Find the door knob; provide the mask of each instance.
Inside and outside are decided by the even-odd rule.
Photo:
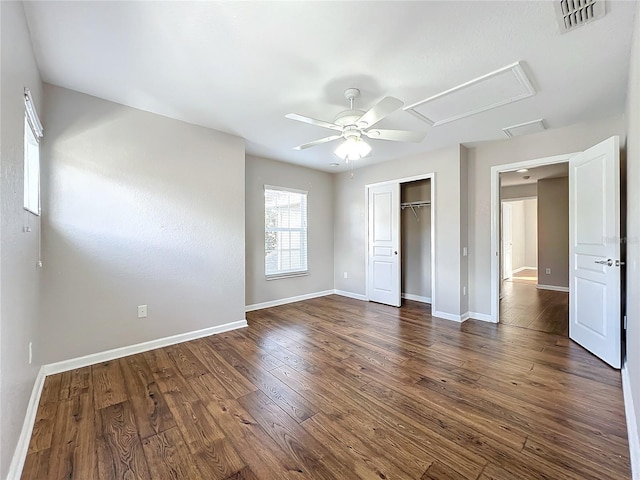
[[[396,251],[394,251],[394,255],[397,255],[399,253]]]
[[[594,263],[599,264],[610,266],[614,265],[613,264],[613,260],[612,259],[609,259],[605,260],[600,260],[594,261]]]

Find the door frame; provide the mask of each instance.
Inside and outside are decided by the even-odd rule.
[[[369,200],[369,188],[383,185],[409,183],[408,182],[430,179],[431,223],[431,227],[430,231],[431,239],[431,312],[437,311],[436,306],[437,299],[436,294],[437,287],[436,274],[436,252],[435,223],[436,217],[434,205],[435,195],[435,185],[436,173],[430,173],[373,183],[365,185],[365,208],[364,212],[365,220],[364,224],[365,230],[365,296],[367,301],[370,301],[369,294]],[[398,250],[402,256],[401,243],[401,230],[398,234],[399,241]],[[399,272],[400,278],[402,275],[402,260],[400,257]]]
[[[541,166],[562,163],[568,163],[569,159],[580,152],[569,153],[512,163],[499,165],[491,167],[491,251],[491,311],[489,321],[495,323],[499,323],[500,281],[500,209],[501,205],[500,194],[500,186],[499,177],[500,173],[515,171],[522,168],[533,168]]]

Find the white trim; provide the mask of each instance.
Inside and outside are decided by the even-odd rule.
[[[514,270],[512,270],[512,274],[518,273],[525,270],[536,270],[537,272],[537,267],[524,266]]]
[[[470,318],[478,320],[487,322],[494,323],[490,314],[484,314],[476,312],[469,312],[469,314]]]
[[[432,299],[429,297],[422,296],[411,294],[406,293],[402,293],[401,296],[404,299],[430,304]]]
[[[305,300],[316,298],[333,294],[335,290],[328,290],[324,291],[318,292],[291,297],[284,298],[250,305],[245,306],[245,311],[248,312],[257,310],[267,308],[273,307]]]
[[[131,355],[136,354],[163,347],[237,329],[247,327],[248,325],[246,319],[241,320],[190,332],[183,333],[167,337],[109,350],[49,364],[43,365],[42,369],[46,375],[55,374]]]
[[[372,187],[391,184],[399,184],[428,179],[430,180],[430,203],[432,207],[435,203],[436,193],[436,172],[418,175],[368,184],[365,185],[365,220],[364,224],[365,252],[365,295],[360,299],[368,301],[369,283],[369,189]],[[431,226],[430,230],[431,238],[431,250],[430,254],[431,260],[431,299],[432,311],[436,311],[437,293],[437,271],[436,266],[437,262],[436,227],[436,208],[430,208],[430,217]],[[402,268],[400,263],[400,277]],[[401,237],[399,234],[399,240],[401,243]]]
[[[461,323],[465,321],[470,318],[468,312],[462,315],[458,315],[445,312],[437,311],[433,310],[432,317],[435,317],[443,319],[457,322]]]
[[[263,188],[265,189],[263,190],[270,190],[286,192],[294,193],[303,194],[308,196],[309,191],[286,187],[264,184]]]
[[[569,293],[569,287],[558,286],[552,285],[538,284],[537,283],[536,288],[542,290],[548,290],[562,292]]]
[[[622,367],[621,372],[623,394],[624,400],[630,457],[632,480],[640,480],[640,442],[637,419],[634,406],[629,374],[626,360]]]
[[[8,480],[20,478],[25,463],[29,445],[35,423],[37,411],[46,375],[44,371],[44,367],[41,367],[36,377],[25,415],[25,417],[18,442],[15,449],[11,462],[7,478]]]
[[[539,166],[568,162],[570,158],[580,152],[571,153],[507,164],[498,165],[491,167],[491,248],[490,252],[491,262],[491,320],[494,324],[499,322],[500,269],[499,267],[500,253],[499,223],[500,203],[500,193],[499,174],[503,172],[513,171],[523,168],[533,168]]]
[[[368,301],[368,299],[366,295],[354,293],[337,289],[333,291],[334,294],[358,300],[364,301]]]

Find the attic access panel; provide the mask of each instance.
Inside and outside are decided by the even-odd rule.
[[[526,98],[533,96],[535,91],[519,62],[512,64],[485,75],[408,106],[404,110],[418,117],[432,126],[438,126]]]

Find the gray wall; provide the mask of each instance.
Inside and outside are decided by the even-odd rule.
[[[366,294],[365,269],[366,262],[365,201],[365,186],[372,183],[401,179],[435,172],[435,182],[431,183],[435,193],[435,200],[432,206],[435,210],[435,224],[436,272],[436,289],[433,304],[439,311],[453,315],[460,315],[467,312],[461,312],[460,276],[461,266],[461,187],[460,176],[463,147],[457,145],[435,151],[360,168],[354,171],[353,178],[349,171],[334,176],[334,230],[335,246],[334,273],[335,289],[361,295]],[[349,279],[344,279],[342,273],[348,272]]]
[[[537,186],[536,182],[531,184],[518,185],[510,186],[504,186],[500,188],[500,197],[502,200],[515,199],[519,199],[529,197],[537,197]]]
[[[333,289],[333,235],[333,187],[332,174],[258,157],[246,156],[246,304],[250,305]],[[266,281],[264,273],[264,184],[304,190],[308,191],[308,260],[309,276],[277,279]]]
[[[627,159],[627,276],[627,315],[628,319],[626,360],[635,410],[636,421],[640,423],[640,294],[640,227],[640,2],[636,7],[635,28],[631,57],[626,119],[627,135],[626,145]],[[630,426],[636,430],[636,439],[640,434],[640,425]]]
[[[23,196],[24,86],[29,88],[39,108],[41,104],[41,82],[35,62],[22,4],[17,2],[0,2],[1,59],[0,174],[0,345],[0,478],[6,478],[24,419],[28,402],[39,367],[39,355],[31,366],[28,362],[28,343],[33,341],[37,349],[39,297],[39,271],[36,266],[38,255],[39,218],[23,210]],[[33,231],[25,233],[22,228],[28,225]],[[45,134],[49,133],[45,122]]]
[[[568,177],[538,180],[538,262],[539,266],[538,277],[538,285],[544,285],[564,287],[568,288],[569,284],[569,192]],[[551,268],[551,274],[546,273],[546,268]]]
[[[469,247],[470,311],[488,315],[491,311],[491,178],[490,172],[492,166],[541,158],[584,150],[614,135],[624,135],[625,131],[624,117],[620,116],[541,132],[531,135],[484,143],[469,150]]]
[[[415,209],[415,213],[409,207],[401,211],[402,293],[431,299],[431,206],[427,206]],[[431,201],[430,179],[401,184],[401,202]]]
[[[538,260],[538,237],[537,214],[537,199],[528,199],[523,201],[524,211],[525,250],[524,257],[524,266],[537,268]]]
[[[467,148],[460,146],[460,169],[459,173],[460,177],[460,240],[458,253],[460,257],[460,282],[458,286],[458,290],[460,297],[460,312],[463,314],[469,312],[469,295],[468,288],[464,290],[469,284],[469,255],[463,255],[463,248],[468,247],[469,243],[469,212],[468,205],[469,199],[468,152]]]
[[[62,88],[45,85],[44,119],[48,129],[44,144],[43,197],[44,294],[40,352],[44,363],[52,362],[232,322],[244,319],[245,266],[244,261],[245,219],[244,141],[237,137],[134,109]],[[148,318],[137,319],[137,305],[148,304]]]

